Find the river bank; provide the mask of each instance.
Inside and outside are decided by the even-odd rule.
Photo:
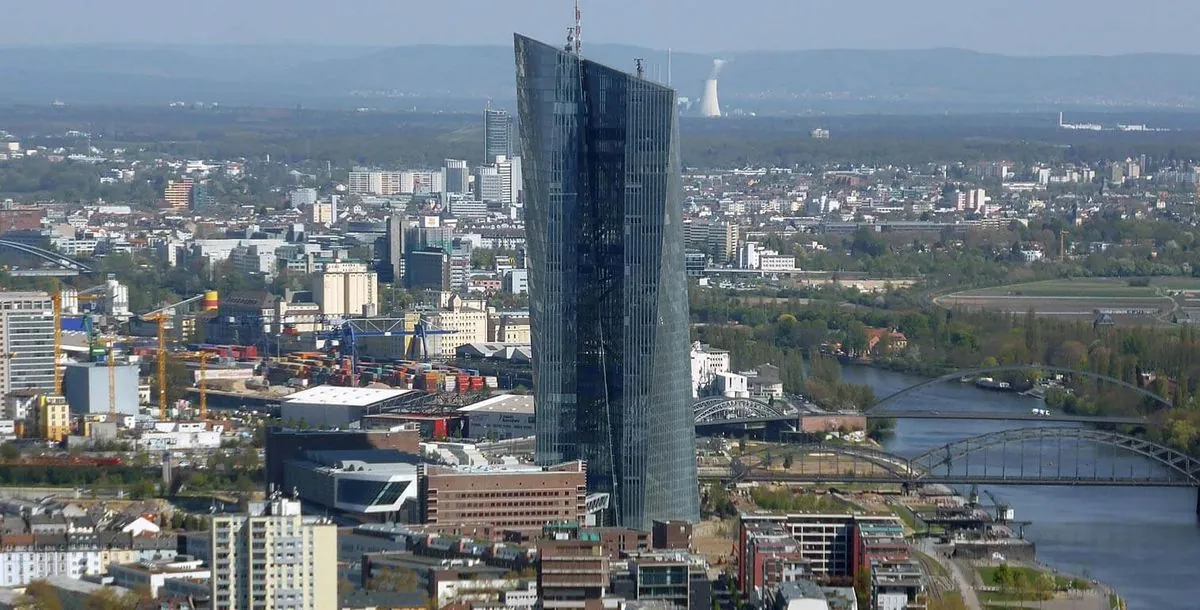
[[[1191,590],[1176,578],[1181,566],[1200,565],[1200,532],[1195,513],[1195,490],[1183,488],[1123,488],[999,486],[989,488],[1017,512],[1017,519],[1031,521],[1025,536],[1037,544],[1038,561],[1051,568],[1103,582],[1120,592],[1131,610],[1196,607]],[[966,438],[1030,425],[1026,423],[970,420],[899,420],[891,435],[881,443],[886,451],[908,457]],[[940,410],[1009,411],[1026,414],[1034,398],[980,390],[969,384],[946,383],[898,397],[888,409],[921,411]],[[842,377],[846,382],[871,386],[879,397],[919,383],[927,378],[865,366],[842,366]],[[1127,470],[1134,464],[1144,465],[1141,459],[1112,448],[1082,446],[1083,459]],[[1043,426],[1064,424],[1038,423]]]

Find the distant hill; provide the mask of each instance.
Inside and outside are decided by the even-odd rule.
[[[512,49],[505,46],[448,47],[427,45],[389,48],[300,46],[201,46],[89,45],[83,46],[0,48],[0,103],[47,103],[57,98],[68,103],[166,103],[175,100],[217,102],[229,105],[295,105],[401,108],[419,105],[426,110],[438,107],[439,100],[476,107],[489,98],[508,105],[514,96]],[[1011,57],[951,49],[911,51],[818,50],[717,54],[673,53],[669,73],[681,96],[696,97],[715,57],[730,60],[720,75],[720,93],[724,107],[761,111],[836,111],[840,108],[887,110],[894,107],[932,111],[976,106],[991,109],[1145,107],[1200,108],[1200,56],[1152,54],[1099,57]],[[668,54],[664,51],[617,45],[591,44],[584,49],[589,58],[632,70],[636,56],[646,59],[648,77],[664,81],[668,78]]]

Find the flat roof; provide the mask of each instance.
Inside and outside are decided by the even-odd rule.
[[[533,415],[535,409],[533,396],[529,395],[507,394],[502,394],[459,408],[458,412],[462,413],[483,412],[509,413]]]
[[[415,391],[409,389],[348,387],[328,385],[321,385],[283,397],[283,402],[290,404],[314,404],[330,406],[341,406],[364,407],[396,398]]]

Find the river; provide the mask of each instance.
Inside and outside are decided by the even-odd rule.
[[[990,489],[1000,500],[1014,508],[1017,520],[1033,522],[1025,530],[1026,537],[1036,543],[1038,560],[1062,571],[1090,576],[1115,588],[1127,600],[1130,610],[1200,609],[1200,524],[1196,512],[1196,490],[1185,488],[1141,488],[996,486]],[[925,388],[895,399],[888,410],[961,410],[1026,412],[1041,404],[1035,399],[977,389],[971,385],[953,382]],[[898,420],[894,436],[883,444],[887,451],[907,457],[971,436],[1013,428],[1032,427],[1037,422]],[[865,367],[849,366],[842,368],[845,382],[870,385],[879,398],[924,380],[920,377]],[[1140,458],[1128,456],[1118,451],[1088,447],[1080,461],[1090,468],[1123,472],[1154,467]]]

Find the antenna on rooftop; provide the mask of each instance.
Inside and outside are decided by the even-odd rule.
[[[568,28],[567,43],[565,47],[565,51],[577,55],[581,55],[582,45],[582,13],[580,5],[580,0],[575,0],[575,22],[574,26]]]

